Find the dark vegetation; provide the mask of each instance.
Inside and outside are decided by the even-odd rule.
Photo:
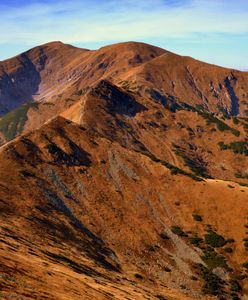
[[[194,213],[193,212],[192,216],[194,220],[198,222],[202,222],[203,220],[202,216],[198,214]]]
[[[21,170],[20,173],[23,177],[33,177],[36,176],[32,173],[26,170]]]
[[[169,238],[167,234],[163,232],[158,235],[162,238],[161,239],[165,240],[169,240]]]
[[[48,151],[53,157],[55,163],[61,163],[70,166],[90,166],[91,164],[90,155],[85,151],[77,146],[74,142],[70,141],[69,140],[70,153],[67,153],[59,147],[54,143],[53,142],[49,143],[46,147]]]
[[[243,174],[239,171],[235,174],[236,178],[247,179],[248,179],[248,173],[245,173]]]
[[[203,250],[204,255],[202,257],[203,260],[207,265],[210,270],[212,270],[218,267],[219,267],[223,268],[228,269],[228,266],[225,257],[222,255],[217,253],[213,248],[209,247],[207,247],[207,248]]]
[[[214,248],[222,247],[226,244],[226,240],[222,236],[218,234],[210,228],[211,229],[207,229],[207,234],[204,236],[206,244],[207,244]]]
[[[179,174],[187,176],[191,178],[196,181],[203,181],[203,179],[198,176],[197,176],[193,174],[183,170],[177,167],[176,166],[164,161],[161,161],[159,162],[170,170],[172,175],[176,175]]]
[[[147,156],[152,160],[161,164],[170,170],[172,175],[176,175],[179,174],[187,176],[193,179],[194,180],[199,181],[203,181],[203,179],[197,176],[196,175],[183,170],[165,161],[159,159],[154,156],[154,155],[146,153],[143,152],[143,154]]]
[[[171,272],[171,269],[167,267],[164,267],[163,270],[168,273],[169,272]]]
[[[163,160],[161,160],[156,157],[146,149],[135,149],[135,151],[144,155],[151,159],[151,160],[164,166],[171,171],[171,174],[174,175],[180,174],[191,178],[196,181],[204,181],[204,179],[200,178],[200,177],[186,171],[175,166],[170,163]]]
[[[220,296],[223,295],[224,287],[224,281],[220,279],[220,278],[207,268],[203,266],[201,266],[202,277],[204,281],[204,283],[202,287],[202,291],[204,294],[208,294],[216,296]]]
[[[185,150],[180,147],[176,145],[173,145],[174,149],[173,149],[176,154],[181,157],[182,157],[185,163],[190,169],[192,172],[198,176],[204,177],[207,178],[211,178],[211,177],[208,173],[206,166],[206,164],[201,157],[196,155],[196,154],[190,156]]]
[[[166,300],[166,298],[164,296],[160,295],[156,295],[156,298],[160,300]]]
[[[34,102],[30,102],[32,103],[27,103],[10,112],[0,119],[0,132],[2,132],[6,140],[9,141],[16,137],[16,135],[21,134],[23,130],[25,123],[27,120],[27,114],[29,109],[32,108],[37,108],[38,104]]]
[[[141,274],[137,273],[134,274],[135,278],[139,279],[143,279],[143,276]]]
[[[238,130],[231,127],[224,122],[222,121],[218,118],[212,113],[208,112],[205,110],[201,108],[200,110],[199,107],[193,107],[187,103],[181,102],[180,101],[181,109],[185,109],[189,111],[197,112],[200,116],[206,120],[208,126],[209,125],[214,124],[216,125],[218,130],[221,131],[230,131],[233,135],[238,136],[240,136],[240,132]]]
[[[219,299],[229,299],[229,297],[233,297],[230,299],[240,299],[239,296],[242,291],[242,286],[241,281],[245,279],[246,275],[238,272],[229,267],[227,257],[224,256],[227,254],[231,255],[234,250],[230,247],[223,248],[226,244],[230,244],[234,243],[234,239],[226,239],[222,236],[212,229],[211,225],[207,225],[206,232],[204,239],[200,237],[195,233],[191,236],[188,237],[189,242],[193,245],[200,248],[204,254],[201,257],[206,265],[198,264],[194,265],[197,274],[200,275],[203,280],[202,291],[203,293],[215,296]],[[228,281],[220,278],[214,271],[218,268],[225,269],[225,272],[228,272],[230,276],[230,280]],[[248,263],[244,263],[243,267],[248,269]]]
[[[248,238],[244,238],[243,240],[244,244],[244,247],[247,252],[248,250]]]
[[[230,144],[226,144],[222,141],[218,143],[218,144],[221,150],[231,150],[236,154],[241,154],[247,156],[248,156],[248,145],[247,141],[243,141],[231,142]]]
[[[242,290],[242,288],[238,281],[236,279],[232,278],[232,280],[231,278],[229,282],[230,286],[230,290],[233,292],[241,292]]]
[[[180,226],[172,226],[171,229],[172,232],[177,235],[182,237],[186,237],[188,236],[187,233],[186,233],[182,230]]]
[[[159,103],[161,104],[171,112],[176,112],[176,110],[180,109],[180,105],[178,103],[178,98],[177,98],[172,95],[165,95],[161,94],[158,90],[152,89],[146,91],[150,94],[150,95],[153,100],[157,103]]]
[[[212,114],[205,111],[198,111],[198,115],[199,114],[207,121],[207,125],[214,124],[217,126],[218,130],[223,131],[230,131],[233,135],[238,136],[240,135],[240,132],[237,130],[231,127],[222,121],[220,120]]]
[[[197,247],[199,247],[203,241],[203,239],[197,236],[192,236],[194,237],[189,237],[189,242],[193,245]]]
[[[243,267],[248,271],[248,262],[244,262],[246,263],[243,263]]]

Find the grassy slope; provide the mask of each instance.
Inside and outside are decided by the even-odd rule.
[[[25,123],[27,119],[27,113],[29,109],[30,108],[34,107],[35,108],[37,107],[37,103],[27,103],[10,112],[0,119],[0,132],[2,132],[6,140],[9,141],[16,137],[16,135],[22,133]]]

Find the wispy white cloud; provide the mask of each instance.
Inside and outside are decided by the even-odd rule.
[[[148,0],[140,1],[126,0],[121,2],[116,0],[106,1],[76,1],[64,1],[54,2],[50,4],[46,3],[37,2],[19,7],[0,9],[1,22],[0,43],[9,43],[19,41],[25,43],[40,43],[50,40],[61,40],[73,43],[86,42],[86,43],[102,41],[158,37],[165,38],[193,37],[199,34],[218,34],[220,33],[243,34],[248,32],[248,7],[245,1],[240,1],[247,9],[242,9],[242,5],[233,5],[227,4],[227,1],[217,0],[207,0],[209,1],[197,0],[185,1],[185,4],[177,5],[171,5],[177,1]]]
[[[15,7],[0,5],[1,30],[0,35],[0,45],[13,44],[34,45],[54,40],[61,40],[68,43],[85,44],[116,42],[126,40],[164,40],[168,39],[181,40],[189,40],[193,43],[200,43],[207,39],[210,43],[214,43],[233,35],[248,35],[248,2],[244,0],[238,0],[234,2],[223,0],[145,0],[141,1],[133,0],[108,0],[104,1],[98,0],[69,0],[55,1],[36,0]]]

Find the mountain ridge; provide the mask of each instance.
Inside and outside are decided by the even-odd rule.
[[[0,118],[0,207],[1,213],[0,238],[0,298],[45,299],[135,299],[184,300],[246,299],[248,289],[247,240],[248,146],[247,142],[248,120],[246,113],[248,94],[248,74],[210,65],[145,44],[132,42],[108,46],[94,51],[76,48],[56,42],[32,49],[29,53],[3,64],[9,73],[1,73],[0,87],[8,98],[10,111]],[[29,95],[33,97],[31,102],[25,102]]]

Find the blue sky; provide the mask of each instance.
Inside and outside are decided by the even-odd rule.
[[[1,22],[0,39],[0,61],[40,44],[57,40],[84,48],[95,49],[107,44],[130,40],[141,41],[157,45],[179,54],[192,56],[201,60],[229,67],[248,70],[248,0],[226,0],[124,0],[120,1],[114,0],[28,0],[0,0],[0,18]]]

